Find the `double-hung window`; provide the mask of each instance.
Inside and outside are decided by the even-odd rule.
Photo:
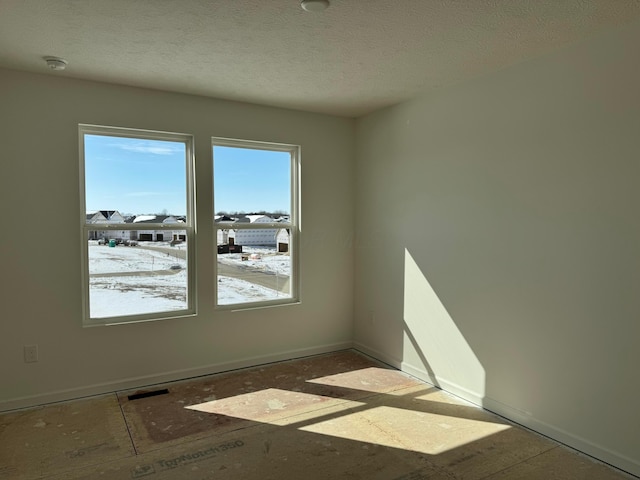
[[[212,138],[214,199],[214,228],[217,251],[216,305],[221,308],[237,309],[299,302],[298,272],[299,206],[299,147],[294,145],[216,138]]]
[[[87,125],[79,125],[80,153],[81,229],[83,250],[82,263],[84,324],[88,326],[149,320],[195,314],[194,262],[195,244],[193,139],[190,135]]]

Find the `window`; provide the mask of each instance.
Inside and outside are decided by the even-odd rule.
[[[192,137],[188,135],[85,125],[79,125],[80,157],[81,225],[83,252],[83,316],[85,326],[140,321],[195,314],[194,263],[194,211],[193,178],[194,166]]]
[[[298,190],[299,146],[214,138],[212,142],[214,170],[214,227],[217,243],[217,257],[216,306],[223,308],[240,308],[295,303],[299,301],[298,275],[299,199]]]

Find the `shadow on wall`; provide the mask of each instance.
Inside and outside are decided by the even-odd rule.
[[[402,354],[402,369],[409,373],[480,405],[485,395],[485,371],[482,365],[433,289],[426,277],[407,249],[404,250],[404,305],[403,309],[404,327]],[[428,374],[426,378],[424,372]]]

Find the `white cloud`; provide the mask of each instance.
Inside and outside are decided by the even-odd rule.
[[[122,143],[112,144],[110,145],[120,149],[137,153],[153,154],[158,155],[172,155],[179,152],[180,148],[177,146],[156,144],[149,142],[142,142],[137,144],[132,144]]]

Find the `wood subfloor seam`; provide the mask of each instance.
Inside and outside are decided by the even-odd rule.
[[[548,453],[560,447],[560,445],[557,445],[545,450],[523,459],[490,474],[478,479],[479,480],[485,480],[517,466],[518,465],[528,462],[540,456]]]
[[[115,397],[120,411],[121,416],[127,431],[127,434],[129,438],[134,452],[134,456],[138,456],[139,454],[138,450],[135,444],[128,421],[117,393],[115,393]]]

